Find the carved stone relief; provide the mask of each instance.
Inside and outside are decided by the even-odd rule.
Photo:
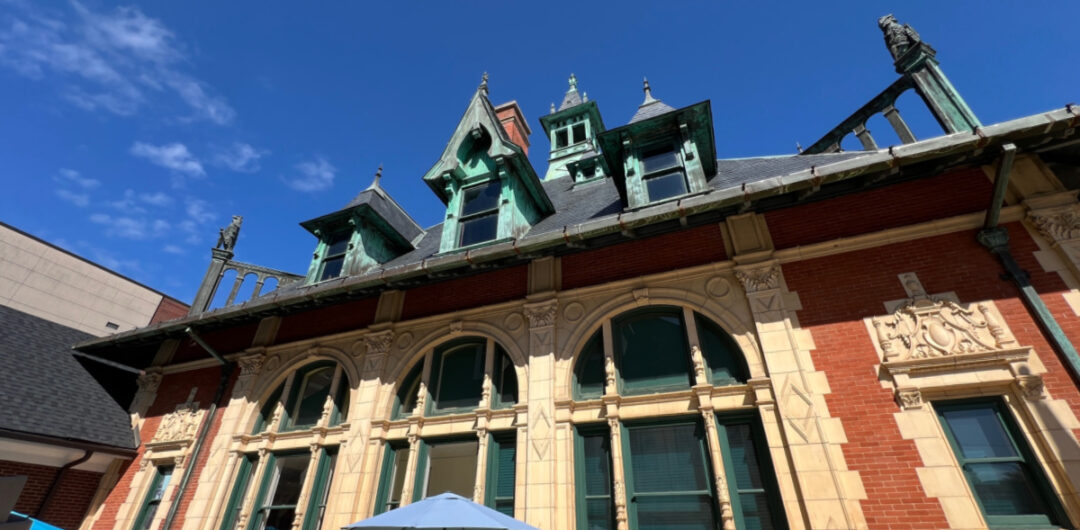
[[[988,302],[963,306],[951,300],[921,296],[912,299],[888,316],[872,318],[872,322],[876,332],[878,344],[886,361],[916,359],[992,351],[1012,347],[1016,342],[1006,337],[1005,332],[990,307]]]
[[[746,292],[751,293],[778,288],[780,277],[780,267],[775,263],[765,267],[750,269],[735,269],[735,277],[742,283]]]
[[[202,415],[197,402],[188,402],[177,405],[174,411],[165,415],[153,438],[150,443],[190,441],[194,439]]]

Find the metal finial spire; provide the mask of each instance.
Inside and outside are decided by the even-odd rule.
[[[575,74],[571,73],[569,79],[569,84],[570,90],[576,90],[577,88],[577,80]]]
[[[477,90],[483,91],[485,95],[488,94],[488,73],[485,71],[482,76],[482,81]]]
[[[642,103],[645,104],[655,101],[651,93],[651,88],[649,82],[645,76],[643,83],[643,88],[645,95],[645,101]]]
[[[799,142],[797,140],[796,145],[796,147],[798,152],[801,153],[803,152],[803,148]]]
[[[377,170],[372,183],[367,189],[381,189],[380,184],[380,180],[382,176],[383,165],[380,163]]]
[[[583,92],[582,96],[583,100],[583,102],[588,102],[588,97],[587,92]]]
[[[554,103],[552,102],[551,101],[550,108],[550,113],[554,113],[556,112],[556,108]]]

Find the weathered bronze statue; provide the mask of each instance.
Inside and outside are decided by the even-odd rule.
[[[878,19],[878,24],[884,34],[886,44],[894,60],[898,59],[913,46],[922,40],[917,32],[907,24],[900,24],[891,13]]]
[[[243,218],[241,216],[233,215],[231,224],[228,226],[219,230],[219,238],[215,248],[220,248],[228,251],[232,251],[236,243],[242,222]]]

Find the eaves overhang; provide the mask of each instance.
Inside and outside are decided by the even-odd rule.
[[[729,215],[747,211],[770,211],[801,203],[864,191],[872,187],[932,176],[954,168],[982,165],[994,161],[1003,143],[1014,143],[1022,153],[1073,140],[1080,121],[1080,109],[1068,107],[976,129],[869,152],[864,156],[721,189],[713,189],[671,201],[597,219],[461,253],[437,255],[421,261],[390,268],[379,268],[364,276],[345,277],[281,293],[277,292],[234,306],[79,343],[74,349],[86,352],[140,345],[170,337],[181,337],[188,326],[198,329],[222,328],[266,317],[298,312],[347,300],[377,296],[382,290],[406,288],[529,261],[537,257],[566,254],[693,226],[721,221]]]

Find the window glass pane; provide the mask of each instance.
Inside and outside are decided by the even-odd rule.
[[[556,131],[556,148],[564,147],[568,145],[568,132],[566,128]]]
[[[443,443],[431,446],[428,455],[428,472],[426,473],[427,483],[424,493],[424,498],[447,492],[451,492],[471,499],[474,491],[477,462],[478,441]]]
[[[598,331],[587,343],[579,357],[576,374],[577,382],[578,398],[585,399],[599,397],[604,393],[605,375],[602,333]]]
[[[293,426],[308,426],[313,425],[320,419],[330,388],[334,372],[334,367],[326,367],[311,371],[306,374],[301,388],[297,398],[296,414],[293,422]]]
[[[765,493],[750,493],[740,493],[738,501],[742,512],[743,522],[742,528],[750,530],[771,530],[776,528],[773,523],[771,514],[769,510],[768,501]]]
[[[327,248],[326,256],[331,256],[345,253],[351,236],[351,233],[343,233],[334,236],[328,243]]]
[[[344,262],[344,256],[339,256],[337,257],[329,258],[324,260],[322,273],[320,277],[320,281],[340,276]]]
[[[611,491],[610,462],[610,439],[607,433],[583,436],[584,455],[585,494],[589,496],[602,495],[609,495]]]
[[[257,434],[263,431],[268,425],[280,400],[284,385],[282,384],[270,395],[260,411],[260,414],[256,421],[252,434]]]
[[[617,350],[621,376],[627,390],[631,392],[649,390],[657,391],[691,386],[689,375],[689,350],[681,314],[673,313],[653,313],[622,319],[616,325]]]
[[[406,467],[408,460],[409,452],[407,447],[394,449],[393,458],[393,466],[391,470],[391,488],[388,497],[387,510],[397,508],[400,504],[404,484]]]
[[[997,416],[997,412],[991,407],[983,408],[964,408],[945,410],[943,415],[949,426],[964,458],[1013,457],[1017,455],[1014,447]]]
[[[649,201],[656,201],[681,195],[687,193],[686,179],[681,169],[655,176],[650,176],[645,179]]]
[[[636,500],[637,506],[637,528],[641,530],[712,530],[716,528],[712,516],[712,500],[710,496],[702,495],[679,495],[675,496],[640,497]]]
[[[295,516],[295,507],[269,509],[265,522],[265,530],[290,530]]]
[[[495,239],[497,235],[498,223],[498,211],[488,214],[474,217],[461,221],[460,246],[467,246]]]
[[[336,417],[332,419],[331,425],[335,425],[339,424],[347,419],[349,406],[349,389],[348,378],[342,373],[338,388],[337,394],[335,395]]]
[[[587,530],[609,530],[614,528],[611,522],[614,518],[612,504],[609,498],[594,498],[585,500],[586,510],[586,526]]]
[[[269,496],[271,500],[268,506],[294,506],[298,500],[310,458],[310,454],[299,454],[295,455],[281,456],[276,457],[276,482],[274,490]]]
[[[315,484],[313,487],[313,495],[318,494],[318,504],[315,508],[317,511],[311,530],[319,530],[322,526],[330,490],[333,480],[334,473],[336,465],[336,452],[331,452],[324,450],[323,457],[326,460],[322,464],[317,480],[321,480],[321,484]],[[305,522],[305,530],[307,527],[307,522]]]
[[[634,487],[635,493],[679,491],[707,490],[709,486],[705,471],[706,465],[703,459],[701,441],[697,426],[692,424],[670,426],[638,427],[629,429],[629,437]]]
[[[160,480],[158,480],[155,488],[151,493],[151,499],[154,500],[159,501],[163,498],[164,493],[170,482],[173,469],[172,467],[162,467],[164,468],[159,468]]]
[[[246,494],[252,475],[252,469],[255,465],[256,455],[247,455],[242,457],[241,463],[239,468],[234,486],[230,494],[230,498],[226,510],[220,529],[223,530],[235,530],[237,519],[242,508],[243,500]]]
[[[643,171],[645,173],[650,173],[674,167],[679,166],[679,160],[675,150],[669,146],[663,148],[651,150],[644,153],[641,160]]]
[[[496,396],[497,400],[496,405],[501,406],[509,406],[517,402],[517,398],[518,392],[515,367],[506,353],[497,347],[496,351],[495,374],[494,380]]]
[[[462,217],[481,212],[497,208],[502,185],[498,179],[464,189],[464,198],[461,215]]]
[[[482,393],[482,386],[484,370],[484,344],[469,344],[452,348],[442,354],[439,367],[436,401],[436,409],[443,409],[465,407],[477,407]]]
[[[713,384],[719,386],[745,382],[746,376],[740,351],[736,343],[718,326],[703,316],[695,314],[695,318],[702,349],[707,363],[712,375]]]
[[[397,402],[396,410],[393,416],[397,419],[410,415],[415,407],[418,395],[419,384],[424,361],[419,361],[409,374],[403,381],[397,392],[396,398]]]
[[[578,124],[572,127],[572,135],[573,143],[579,143],[585,141],[585,124]]]
[[[738,498],[733,501],[738,502],[741,507],[744,528],[769,529],[774,528],[769,506],[761,461],[757,452],[758,448],[753,439],[753,431],[749,423],[724,425],[721,431],[726,435],[732,468],[728,470],[729,477],[736,489]],[[765,469],[764,472],[769,473],[772,469]]]
[[[973,463],[964,466],[973,487],[987,515],[1040,515],[1050,513],[1031,479],[1025,465],[1019,462],[1002,462],[1000,463]]]

